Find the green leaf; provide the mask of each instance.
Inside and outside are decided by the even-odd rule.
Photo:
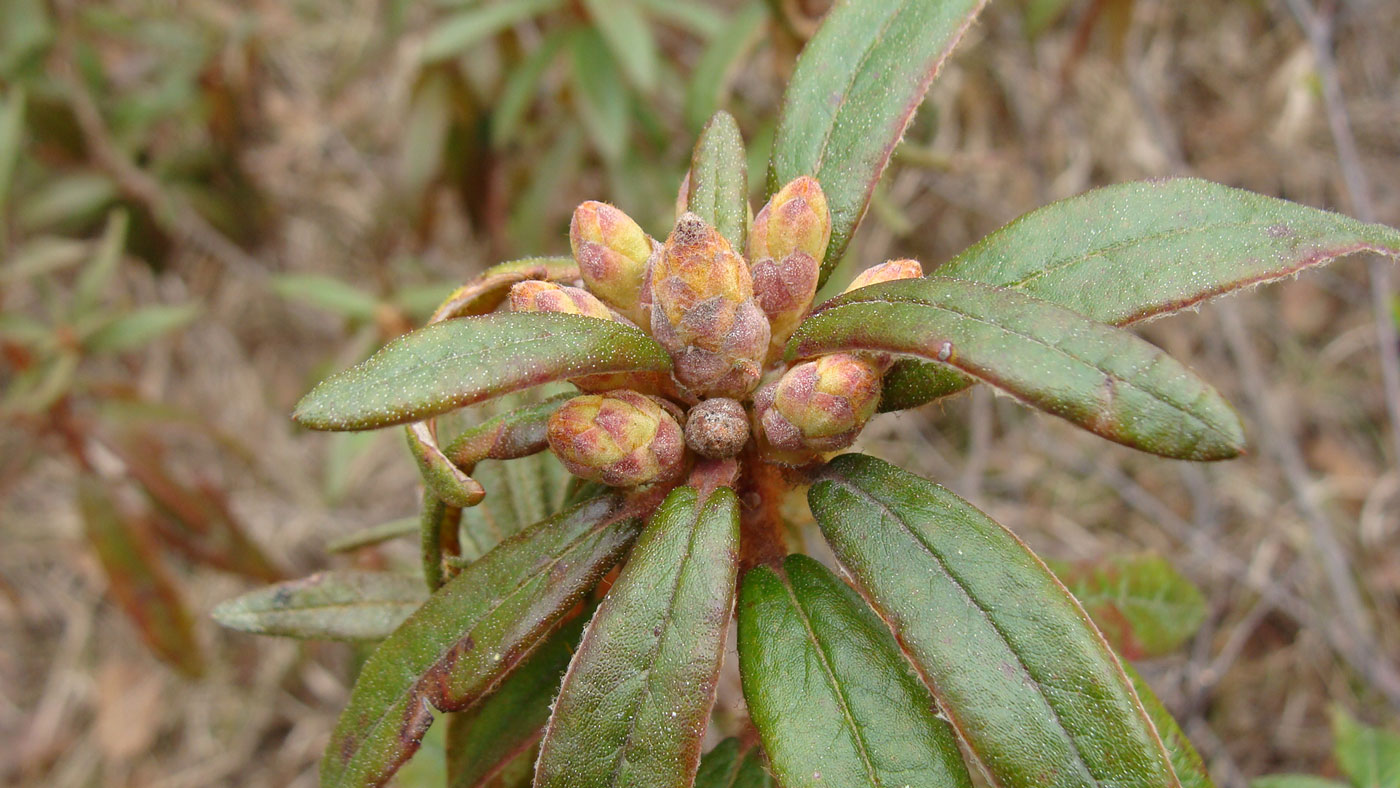
[[[1250,788],[1350,788],[1348,783],[1305,774],[1281,774],[1260,777],[1250,781]]]
[[[719,111],[711,118],[696,143],[691,164],[688,197],[688,211],[694,213],[718,230],[739,254],[747,248],[746,239],[749,211],[747,179],[747,165],[742,137],[734,118],[727,112]]]
[[[339,570],[318,573],[305,578],[275,584],[222,603],[212,611],[213,619],[231,629],[260,634],[335,640],[379,640],[388,636],[429,597],[420,578],[396,573],[355,570]]]
[[[148,534],[139,523],[119,510],[111,492],[103,481],[89,474],[77,478],[78,503],[88,541],[92,546],[107,577],[112,598],[135,625],[141,637],[155,655],[189,677],[203,674],[204,663],[198,641],[194,637],[191,619],[180,593]]]
[[[617,66],[600,34],[594,30],[585,30],[570,41],[572,92],[576,111],[596,150],[607,161],[615,164],[623,158],[629,139],[628,100]]]
[[[432,709],[461,712],[477,702],[529,655],[560,618],[595,584],[628,547],[641,526],[614,495],[591,500],[516,535],[450,580],[379,646],[364,666],[334,732],[321,765],[321,786],[380,786],[411,756],[433,719]]]
[[[56,236],[40,236],[16,247],[5,259],[4,266],[0,271],[0,284],[10,284],[53,273],[75,266],[87,259],[91,247],[89,243]]]
[[[435,28],[424,43],[421,57],[424,62],[431,62],[452,58],[465,53],[476,44],[499,33],[516,24],[537,15],[553,10],[562,4],[562,0],[503,0],[502,2],[484,3],[459,12]]]
[[[768,4],[762,0],[754,0],[741,8],[726,24],[723,31],[710,42],[696,64],[686,90],[684,113],[688,128],[699,131],[711,116],[723,106],[728,92],[746,57],[763,38],[769,15]]]
[[[1203,594],[1164,558],[1154,555],[1132,555],[1082,562],[1046,561],[1050,567],[1081,604],[1116,651],[1131,660],[1163,656],[1178,649],[1194,636],[1206,617],[1207,609]]]
[[[887,627],[852,589],[811,557],[790,554],[781,568],[757,567],[745,576],[739,602],[738,648],[744,696],[777,779],[787,788],[837,785],[849,788],[914,785],[971,788],[971,781],[950,725],[936,717],[937,705],[905,659]]]
[[[524,663],[502,682],[496,690],[471,710],[448,715],[448,788],[470,788],[485,785],[490,778],[508,766],[523,753],[528,753],[539,739],[568,664],[591,613],[591,609],[562,626]]]
[[[345,318],[363,322],[373,321],[379,308],[379,300],[373,295],[331,276],[312,274],[277,274],[269,278],[269,285],[274,293],[283,298],[328,311]]]
[[[364,363],[324,380],[300,401],[292,417],[305,427],[324,430],[362,430],[417,421],[499,395],[553,381],[594,373],[669,370],[670,360],[663,348],[636,328],[620,323],[575,315],[543,313],[500,313],[438,322],[395,339]]]
[[[405,426],[405,432],[410,451],[419,469],[420,475],[428,489],[443,502],[458,508],[470,507],[480,503],[486,494],[482,485],[446,456],[438,446],[425,422],[416,422]]]
[[[583,0],[583,6],[629,81],[644,94],[651,94],[655,89],[658,77],[658,54],[656,42],[646,20],[632,0]]]
[[[725,17],[721,12],[706,5],[695,3],[679,3],[674,0],[635,0],[636,4],[644,8],[651,16],[679,27],[707,39],[720,35],[724,31]]]
[[[517,135],[523,119],[538,91],[541,80],[558,55],[561,48],[572,34],[572,30],[556,30],[548,34],[533,51],[511,69],[491,110],[490,133],[492,148],[504,148]]]
[[[1122,325],[1193,307],[1220,294],[1284,278],[1348,254],[1365,250],[1400,258],[1400,231],[1278,199],[1195,179],[1173,178],[1108,186],[1032,211],[978,242],[938,269],[938,274],[1017,289],[1075,311],[1099,322]],[[960,389],[920,379],[937,374],[929,365],[904,362],[891,372],[883,410],[907,409]]]
[[[1166,752],[1114,655],[1082,609],[1036,556],[1014,535],[947,490],[873,458],[851,453],[831,461],[808,492],[812,511],[835,554],[865,596],[893,629],[950,723],[986,769],[993,784],[1023,788],[1178,788]]]
[[[839,0],[799,56],[780,114],[768,182],[769,194],[798,176],[812,175],[821,183],[830,206],[833,221],[830,245],[823,263],[822,282],[840,259],[897,144],[940,67],[986,0]]]
[[[166,334],[180,330],[196,319],[203,310],[198,303],[150,306],[117,317],[98,328],[84,339],[84,347],[91,353],[119,353],[142,348]]]
[[[84,317],[99,304],[104,290],[116,274],[126,242],[129,225],[129,215],[125,210],[116,209],[109,213],[107,222],[92,259],[80,273],[75,283],[70,314],[74,319]]]
[[[536,787],[599,788],[619,785],[656,787],[690,786],[700,761],[700,746],[712,706],[733,599],[738,549],[738,499],[727,487],[714,491],[702,503],[693,487],[676,488],[658,508],[586,632],[568,670],[543,739],[534,783]]]
[[[1123,660],[1122,665],[1166,749],[1174,770],[1183,788],[1215,788],[1203,760],[1186,736],[1175,719],[1132,665]]]
[[[752,745],[746,747],[736,738],[731,737],[722,741],[702,758],[693,788],[774,788],[775,784],[772,777],[766,770],[759,747]]]
[[[577,392],[565,392],[547,398],[540,402],[525,404],[523,396],[520,406],[511,408],[506,403],[507,397],[494,401],[502,406],[501,411],[475,426],[465,430],[452,439],[443,452],[457,465],[468,468],[485,459],[513,459],[534,454],[547,448],[546,430],[549,418],[561,405],[576,396]]]
[[[94,219],[119,199],[120,193],[115,183],[106,176],[92,171],[49,178],[37,192],[27,195],[17,209],[17,224],[28,234],[51,228],[68,229]]]
[[[1334,708],[1331,715],[1335,757],[1340,768],[1356,788],[1400,788],[1400,735],[1394,731],[1362,724],[1340,708]]]
[[[26,96],[24,89],[17,86],[10,89],[4,103],[0,107],[0,216],[7,215],[8,197],[10,193],[15,169],[23,139]],[[4,229],[0,227],[0,242],[4,242]]]
[[[825,302],[797,329],[786,351],[789,360],[834,352],[872,350],[911,354],[946,364],[1006,392],[1026,404],[1051,413],[1110,440],[1164,456],[1196,460],[1219,460],[1239,455],[1245,440],[1237,415],[1214,389],[1158,348],[1127,331],[1098,323],[1050,303],[1012,291],[963,280],[932,277],[889,282],[865,287]]]

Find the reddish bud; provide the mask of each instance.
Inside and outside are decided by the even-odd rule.
[[[591,292],[630,319],[644,325],[639,304],[644,274],[654,252],[659,247],[628,215],[611,205],[589,200],[577,207],[573,215],[570,227],[571,246],[586,285]]]
[[[514,285],[509,292],[509,309],[514,312],[548,312],[580,315],[606,320],[614,320],[613,312],[599,299],[584,289],[536,280],[529,280]]]
[[[754,219],[749,236],[748,258],[754,281],[755,300],[770,322],[770,344],[766,355],[769,360],[778,358],[786,341],[810,309],[818,284],[821,264],[830,237],[831,221],[826,199],[818,182],[814,178],[803,176],[790,182],[775,194]]]
[[[790,368],[778,381],[762,388],[755,396],[755,413],[768,446],[780,460],[792,462],[820,453],[843,449],[851,445],[863,427],[874,414],[881,394],[880,374],[869,362],[853,354],[832,354]]]
[[[628,487],[673,477],[681,471],[684,458],[684,439],[680,425],[670,413],[654,400],[637,392],[623,389],[596,395],[580,395],[561,406],[549,419],[547,437],[551,449],[573,475],[617,487]]]
[[[763,358],[768,344],[770,326],[753,299],[753,283],[746,264],[715,229],[692,213],[682,215],[651,268],[651,334],[674,358],[674,377],[695,395],[742,398],[754,389],[761,375]]]
[[[900,259],[885,262],[871,267],[859,274],[843,292],[848,292],[883,282],[922,277],[923,273],[920,262],[910,259]],[[895,361],[890,353],[860,353],[862,357],[871,362],[881,374],[889,370]]]

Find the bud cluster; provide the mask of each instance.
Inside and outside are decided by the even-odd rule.
[[[687,452],[717,460],[737,456],[753,437],[769,458],[800,465],[822,453],[847,448],[877,409],[882,376],[892,361],[886,354],[854,353],[833,354],[797,364],[760,389],[763,372],[776,364],[788,339],[811,310],[831,232],[830,209],[818,181],[803,176],[782,187],[751,221],[747,249],[735,249],[714,227],[686,209],[683,185],[675,226],[664,242],[658,242],[622,211],[604,203],[587,201],[575,209],[569,237],[582,282],[523,281],[508,294],[511,311],[554,312],[633,324],[648,332],[672,356],[672,373],[593,374],[571,381],[590,394],[573,398],[550,416],[546,430],[548,445],[574,475],[626,488],[673,478],[685,467]],[[922,274],[917,262],[897,259],[862,273],[849,289]],[[686,415],[674,402],[691,406]],[[752,397],[752,417],[744,403]]]

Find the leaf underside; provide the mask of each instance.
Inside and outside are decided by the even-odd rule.
[[[716,685],[733,598],[738,552],[738,500],[728,488],[716,489],[703,502],[694,488],[682,487],[672,491],[655,514],[589,626],[567,672],[543,739],[534,784],[540,788],[606,788],[619,785],[653,788],[690,786],[699,763],[701,743],[715,697]]]
[[[324,380],[302,399],[293,416],[302,426],[329,431],[371,429],[420,420],[499,395],[550,382],[596,373],[670,370],[670,359],[662,348],[638,329],[621,323],[568,314],[536,313],[496,313],[437,322],[395,339],[364,363]]]
[[[812,175],[821,183],[830,207],[832,222],[831,240],[821,269],[823,282],[840,259],[896,146],[941,65],[986,0],[843,0],[835,4],[814,36],[804,46],[785,94],[778,123],[768,181],[769,195],[796,177]]]
[[[889,282],[863,288],[827,301],[797,329],[787,349],[788,360],[835,352],[873,350],[909,354],[943,363],[1014,396],[1022,402],[1065,419],[1107,439],[1164,456],[1197,460],[1216,460],[1237,456],[1245,443],[1239,419],[1219,393],[1157,347],[1126,331],[1092,321],[1051,303],[1018,293],[964,280],[930,277]]]
[[[1290,202],[1197,179],[1173,178],[1111,185],[1034,210],[989,235],[937,269],[936,274],[1016,289],[1102,322],[1121,326],[1188,308],[1225,293],[1284,278],[1345,255],[1365,251],[1400,257],[1400,231]],[[961,390],[972,383],[932,364],[905,361],[887,375],[881,411],[906,409]]]
[[[971,780],[950,726],[936,716],[936,703],[904,658],[889,630],[857,594],[818,562],[804,555],[789,555],[781,570],[760,566],[745,576],[739,604],[738,646],[744,697],[778,780],[787,788],[839,785],[851,788],[914,785],[971,788]]]
[[[1164,748],[1116,658],[1081,608],[1041,562],[1014,535],[947,490],[873,458],[850,453],[832,460],[808,492],[812,510],[835,554],[873,606],[890,625],[946,716],[997,785],[1025,788],[1180,788]]]
[[[213,618],[224,627],[259,634],[339,640],[377,640],[389,636],[428,596],[421,578],[404,574],[356,570],[338,570],[318,573],[305,578],[270,585],[220,604],[212,612]]]
[[[415,752],[433,718],[431,710],[463,711],[479,700],[532,651],[562,616],[596,583],[630,545],[641,524],[625,514],[619,497],[610,494],[583,503],[510,538],[445,584],[398,629],[383,642],[366,663],[334,731],[321,766],[321,786],[380,786]]]

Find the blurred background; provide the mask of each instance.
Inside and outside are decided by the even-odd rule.
[[[39,786],[308,786],[362,648],[264,639],[221,630],[208,617],[214,604],[271,580],[334,566],[414,566],[412,538],[350,553],[327,553],[339,537],[416,514],[416,473],[397,431],[329,436],[296,430],[287,413],[309,385],[420,322],[452,287],[499,260],[567,250],[567,217],[582,199],[608,199],[663,236],[695,133],[717,107],[732,111],[747,136],[757,205],[780,92],[824,0],[682,3],[665,0],[178,0],[0,0],[0,644],[0,783]],[[1188,362],[1239,406],[1251,439],[1251,455],[1227,464],[1193,465],[1138,455],[981,391],[874,422],[863,446],[965,494],[1048,556],[1074,560],[1151,550],[1167,557],[1207,594],[1207,622],[1181,653],[1143,664],[1144,673],[1183,723],[1223,788],[1278,770],[1334,774],[1327,712],[1335,703],[1374,724],[1400,717],[1400,468],[1380,360],[1383,322],[1400,320],[1386,262],[1353,258],[1299,279],[1142,327],[1144,335]],[[928,270],[1025,210],[1110,182],[1186,173],[1400,226],[1400,4],[1386,0],[1143,0],[996,0],[943,69],[879,188],[849,257],[850,271],[896,256],[918,257]]]

